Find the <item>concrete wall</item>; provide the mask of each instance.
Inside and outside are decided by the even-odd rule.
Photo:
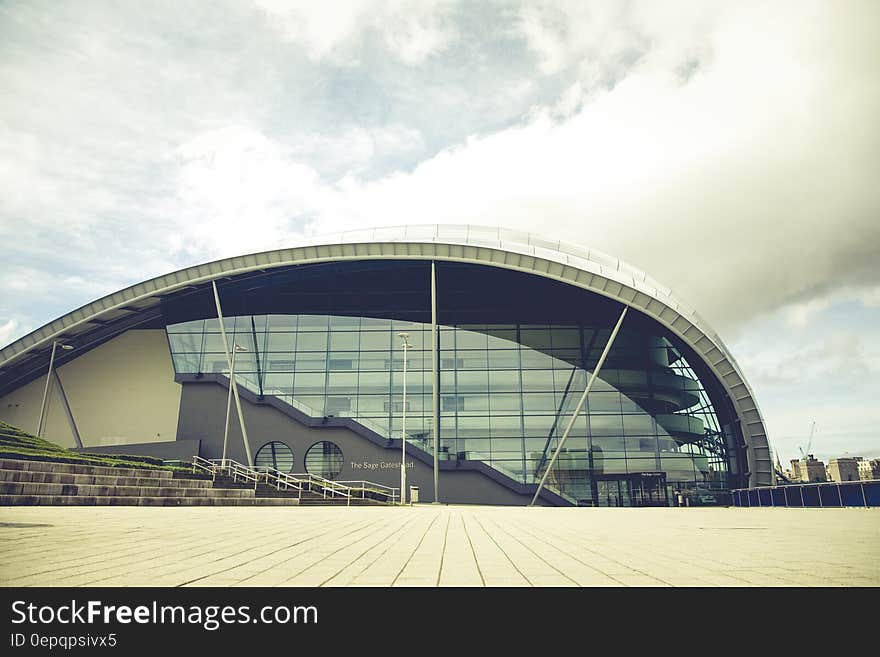
[[[129,331],[67,363],[57,369],[85,447],[118,444],[170,441],[175,439],[182,386],[174,382],[174,372],[165,332],[161,329]],[[41,377],[0,399],[0,419],[29,432],[36,433],[45,379]],[[75,445],[57,388],[53,387],[48,408],[45,439],[70,448]]]
[[[337,480],[364,480],[395,487],[400,485],[400,448],[387,448],[342,427],[307,426],[271,406],[249,402],[242,394],[242,407],[253,457],[261,446],[271,441],[281,441],[292,449],[295,461],[294,472],[306,472],[304,463],[306,451],[317,442],[327,439],[337,444],[344,454],[344,466]],[[216,383],[183,383],[177,438],[181,440],[201,440],[201,456],[205,458],[220,458],[222,454],[224,423],[228,388]],[[440,502],[484,504],[526,505],[532,497],[516,492],[479,472],[463,470],[440,470]],[[433,502],[433,467],[410,455],[407,460],[407,485],[419,485],[421,502]],[[237,416],[233,405],[226,457],[245,463],[246,457]]]
[[[168,441],[109,446],[87,447],[74,449],[73,451],[84,453],[116,454],[146,456],[167,459],[174,459],[191,463],[194,456],[199,454],[199,440],[175,440]]]

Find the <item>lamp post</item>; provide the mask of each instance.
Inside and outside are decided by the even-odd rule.
[[[401,448],[402,452],[401,469],[401,486],[400,505],[406,504],[406,402],[407,404],[406,396],[407,390],[406,386],[407,368],[407,354],[408,350],[411,346],[408,341],[409,333],[403,332],[397,334],[403,340],[403,391],[402,414],[402,444]]]
[[[235,343],[232,351],[228,395],[225,422],[222,461],[224,467],[225,465],[227,447],[229,424],[231,411],[233,387],[235,359],[237,353],[247,352],[246,348],[236,344]]]
[[[53,344],[44,392],[42,400],[41,409],[39,418],[37,436],[42,438],[44,426],[45,412],[47,404],[49,388],[53,370],[56,347],[60,346],[64,350],[73,350],[73,346],[61,343],[53,340]]]

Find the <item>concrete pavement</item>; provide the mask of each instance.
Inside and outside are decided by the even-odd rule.
[[[2,507],[0,511],[0,584],[7,587],[49,586],[880,586],[880,509],[584,508],[539,508],[419,505],[405,508],[373,507],[246,508],[232,507]]]

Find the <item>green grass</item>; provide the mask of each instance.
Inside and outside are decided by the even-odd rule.
[[[80,453],[69,450],[0,421],[0,458],[49,461],[65,463],[111,467],[151,469],[160,469],[184,472],[191,472],[190,468],[163,465],[163,460],[152,457],[133,455]]]

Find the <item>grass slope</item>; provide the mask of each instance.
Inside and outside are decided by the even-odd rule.
[[[66,463],[112,467],[162,469],[189,471],[189,468],[181,468],[163,465],[163,460],[151,457],[131,455],[82,453],[74,452],[0,421],[0,458],[40,460]]]

